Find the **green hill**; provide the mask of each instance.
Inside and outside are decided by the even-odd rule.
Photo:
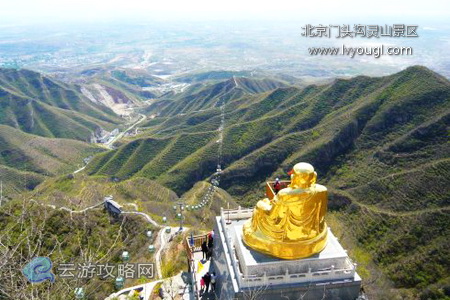
[[[142,88],[155,87],[165,84],[165,81],[157,77],[153,76],[144,70],[126,69],[119,68],[111,70],[107,68],[86,69],[78,74],[79,78],[75,80],[72,78],[82,89],[85,88],[91,93],[94,98],[98,99],[104,98],[103,94],[107,93],[115,102],[124,103],[132,103],[138,106],[144,100],[160,97],[159,93],[148,91]],[[99,85],[105,90],[99,93]]]
[[[251,72],[247,71],[209,71],[207,72],[203,72],[191,74],[186,74],[175,77],[178,82],[194,83],[209,81],[222,81],[227,80],[236,76],[241,77],[246,77],[251,76]]]
[[[256,80],[260,79],[269,80],[268,78],[270,77],[270,81],[276,81],[280,83],[289,84],[302,85],[309,80],[301,79],[285,74],[280,73],[276,74],[265,72],[263,70],[241,71],[235,71],[217,70],[215,71],[210,71],[194,73],[189,73],[176,76],[174,78],[175,81],[180,82],[193,84],[200,83],[211,83],[223,81],[228,80],[234,77],[244,78],[248,80]]]
[[[108,108],[92,102],[81,94],[76,86],[63,83],[29,70],[0,69],[0,124],[8,125],[26,132],[47,137],[55,137],[68,138],[89,141],[92,132],[101,127],[108,129],[114,128],[121,120]]]
[[[125,70],[114,70],[111,72],[111,76],[116,79],[123,82],[133,85],[141,87],[146,87],[160,85],[165,81],[157,77],[153,76],[147,72],[143,70],[137,70],[127,69]]]
[[[313,162],[322,174],[327,174],[336,168],[336,159],[348,152],[377,151],[377,147],[383,144],[390,145],[394,140],[421,128],[429,124],[439,123],[431,126],[446,126],[446,120],[437,116],[448,114],[449,82],[432,72],[419,67],[415,67],[394,75],[381,78],[360,77],[348,80],[338,80],[330,85],[308,87],[302,90],[295,88],[283,88],[270,92],[248,97],[233,99],[227,102],[226,115],[226,126],[224,134],[225,186],[239,189],[238,186],[250,184],[254,186],[262,179],[257,175],[260,168],[264,169],[263,178],[268,172],[280,171],[284,174],[296,160],[305,159]],[[142,136],[165,141],[184,134],[192,134],[196,136],[210,136],[210,143],[200,143],[196,150],[173,147],[165,150],[177,157],[173,162],[186,155],[181,152],[188,152],[189,156],[177,164],[184,167],[176,171],[179,176],[169,183],[177,184],[182,176],[191,177],[189,165],[195,166],[195,172],[207,174],[213,170],[217,145],[217,129],[220,124],[220,109],[212,109],[207,111],[186,113],[187,115],[152,119],[152,128]],[[428,160],[445,156],[445,140],[437,138],[434,148],[441,147],[440,153],[428,158]],[[130,156],[123,154],[126,148],[132,154],[131,144],[117,150],[115,156],[126,159]],[[114,172],[103,172],[94,163],[90,169],[91,173],[110,175],[118,175]],[[377,130],[377,126],[385,126],[392,134],[380,134]],[[107,162],[117,168],[124,163],[112,159]],[[210,169],[204,172],[198,169],[203,165],[211,165]],[[157,176],[164,171],[158,170],[147,174]],[[404,117],[395,115],[395,110],[403,111]],[[360,149],[354,147],[357,142],[365,146]],[[361,172],[367,173],[366,168],[362,168]],[[107,169],[102,162],[101,168]],[[159,146],[165,143],[157,141]],[[193,176],[192,183],[198,177]],[[434,134],[442,133],[442,129]],[[243,181],[249,175],[253,176]]]
[[[130,255],[130,263],[155,263],[155,256],[148,251],[148,246],[154,244],[157,248],[160,239],[156,232],[160,229],[148,223],[142,216],[124,213],[120,218],[111,218],[101,206],[85,210],[91,204],[100,203],[105,195],[112,194],[125,211],[145,212],[158,222],[162,224],[162,216],[168,216],[166,225],[175,226],[179,224],[172,206],[180,200],[175,193],[148,179],[136,177],[119,183],[103,178],[89,178],[80,174],[73,177],[62,176],[48,180],[30,194],[25,195],[24,200],[14,199],[0,206],[0,223],[2,227],[0,238],[0,254],[9,258],[1,263],[0,278],[8,278],[0,283],[0,299],[22,299],[38,298],[43,299],[75,299],[74,288],[83,286],[87,299],[103,299],[115,292],[114,285],[115,277],[102,278],[96,275],[91,278],[61,277],[60,264],[104,263],[113,264],[123,263],[121,257],[122,251],[128,251]],[[211,221],[226,204],[236,205],[233,200],[225,191],[218,189],[203,210],[185,212],[184,226],[188,227],[194,234],[211,230]],[[50,257],[53,264],[53,273],[58,276],[54,283],[46,282],[31,287],[21,273],[23,266],[38,256]],[[162,268],[164,276],[174,275],[186,267],[181,236],[177,234],[169,248],[164,251]],[[211,186],[208,182],[199,182],[187,193],[182,197],[186,204],[197,204]],[[126,279],[125,288],[148,282],[153,279]],[[146,235],[148,230],[152,230],[154,234],[150,240]],[[75,270],[74,275],[81,271]]]
[[[393,75],[378,78],[360,77],[349,79],[337,79],[333,83],[319,86],[312,85],[302,89],[294,87],[256,90],[241,87],[232,80],[205,86],[195,86],[173,99],[154,104],[152,109],[160,111],[160,116],[148,122],[148,130],[126,145],[97,157],[89,167],[90,174],[127,178],[136,174],[150,178],[179,193],[189,190],[195,182],[206,178],[214,172],[217,162],[220,115],[219,105],[225,103],[225,128],[223,136],[223,162],[224,170],[221,186],[243,204],[252,205],[263,196],[263,183],[268,178],[283,177],[297,161],[308,161],[316,167],[320,182],[328,186],[332,192],[330,203],[330,218],[344,244],[361,261],[359,269],[368,285],[369,295],[383,298],[382,293],[399,293],[407,298],[439,296],[448,284],[449,251],[444,247],[449,226],[448,162],[449,152],[448,141],[450,106],[450,84],[447,79],[423,67],[415,66]],[[149,156],[139,154],[150,143],[148,150]],[[382,274],[383,280],[377,280],[377,274]]]
[[[83,159],[104,150],[97,147],[80,141],[61,139],[46,138],[28,134],[8,126],[0,125],[0,171],[1,169],[0,177],[4,184],[5,188],[5,194],[15,193],[24,189],[32,189],[46,177],[62,174],[74,171],[83,164]]]
[[[91,206],[103,201],[104,197],[108,195],[113,195],[115,201],[123,205],[124,210],[145,212],[157,222],[163,225],[162,218],[166,216],[168,223],[176,226],[179,221],[175,217],[173,206],[182,201],[187,205],[198,205],[211,186],[208,182],[198,182],[188,191],[180,197],[171,190],[152,180],[138,176],[118,182],[104,177],[95,177],[78,174],[74,176],[61,176],[48,179],[35,188],[28,196],[41,202],[58,206],[65,206],[75,210]],[[233,207],[237,205],[231,196],[222,189],[213,194],[213,198],[204,209],[186,213],[184,222],[187,226],[207,230],[211,228],[211,223],[216,215],[220,213],[220,208],[229,205]]]
[[[121,255],[126,249],[130,254],[130,263],[154,263],[154,255],[149,253],[147,249],[150,243],[155,243],[156,233],[151,240],[146,235],[147,230],[156,230],[153,226],[143,221],[139,216],[127,215],[120,220],[115,220],[109,217],[107,213],[100,208],[89,210],[83,213],[70,213],[66,211],[39,205],[31,201],[12,200],[0,208],[0,222],[2,226],[2,233],[0,237],[0,255],[9,259],[1,261],[0,278],[4,279],[0,284],[0,299],[18,299],[22,300],[34,298],[38,299],[75,300],[75,288],[83,286],[87,299],[104,299],[115,292],[113,277],[102,278],[96,275],[82,278],[81,271],[76,269],[70,272],[75,276],[60,277],[61,271],[58,267],[73,263],[77,268],[86,263],[95,264],[106,263],[115,265],[122,263]],[[40,256],[49,257],[53,265],[52,271],[57,277],[53,283],[46,281],[33,286],[23,277],[22,268],[33,259]],[[140,284],[143,279],[127,279],[125,285],[130,286]]]
[[[162,100],[156,102],[147,109],[148,113],[156,112],[161,116],[172,116],[208,110],[215,108],[223,103],[223,101],[230,101],[241,97],[268,91],[285,86],[284,82],[268,79],[253,79],[242,77],[233,77],[228,80],[210,84],[204,84],[200,83],[190,86],[187,91],[176,95],[170,95],[167,97],[162,97]]]

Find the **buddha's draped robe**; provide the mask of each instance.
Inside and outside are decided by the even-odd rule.
[[[309,256],[322,250],[326,244],[326,239],[327,227],[324,219],[327,209],[327,190],[325,186],[314,184],[308,188],[301,188],[289,187],[281,190],[271,201],[267,198],[258,202],[255,208],[251,221],[244,225],[244,242],[251,247],[255,249],[271,255],[283,258],[296,258]],[[296,247],[304,247],[300,249],[296,249]]]

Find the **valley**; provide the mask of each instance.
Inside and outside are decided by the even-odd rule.
[[[61,262],[75,253],[90,253],[94,259],[116,259],[124,246],[113,246],[120,241],[138,257],[154,260],[145,250],[145,242],[139,237],[148,225],[139,215],[126,215],[120,224],[97,209],[69,218],[74,233],[61,221],[68,218],[65,211],[52,211],[25,199],[32,199],[39,203],[78,211],[99,203],[107,195],[112,195],[119,204],[131,203],[137,212],[147,215],[159,224],[178,224],[173,208],[179,201],[192,206],[202,204],[202,210],[186,212],[185,223],[200,232],[210,230],[213,218],[224,207],[253,207],[263,196],[265,180],[287,179],[289,170],[296,162],[308,161],[316,168],[320,183],[328,187],[330,194],[327,222],[357,264],[369,299],[424,299],[442,296],[449,286],[450,253],[447,244],[450,207],[448,134],[450,115],[450,83],[447,78],[422,66],[413,66],[396,73],[379,77],[361,76],[309,83],[281,77],[223,71],[204,72],[166,78],[147,71],[123,68],[86,69],[73,76],[54,76],[26,70],[0,69],[0,175],[6,200],[0,209],[0,219],[11,229],[22,208],[27,214],[44,218],[52,237],[38,245],[50,251],[54,239],[58,240],[60,251],[51,257]],[[88,241],[73,245],[77,238],[69,236],[102,235],[97,225],[107,232],[101,239],[103,246]],[[19,232],[8,236],[8,243],[33,230],[37,223],[27,218]],[[105,297],[113,292],[111,282],[104,282],[98,295]],[[94,137],[99,138],[117,128],[118,132],[101,143],[92,143]],[[213,188],[214,179],[219,186],[211,196],[207,196]],[[90,281],[85,283],[88,289],[99,283]],[[110,253],[102,253],[104,247],[110,247]],[[58,285],[51,293],[65,288]],[[116,238],[114,231],[123,233]],[[59,241],[59,235],[68,237]]]

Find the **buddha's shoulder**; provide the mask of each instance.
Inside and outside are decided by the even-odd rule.
[[[327,192],[327,188],[325,186],[318,184],[316,184],[315,187],[316,192]]]
[[[279,195],[287,195],[291,194],[296,190],[290,187],[286,187],[288,188],[281,189],[278,194]]]
[[[304,194],[309,193],[313,191],[317,193],[325,193],[327,192],[327,188],[325,186],[318,184],[317,183],[314,187],[314,189],[294,189],[290,187],[285,188],[279,191],[278,196],[293,195]]]

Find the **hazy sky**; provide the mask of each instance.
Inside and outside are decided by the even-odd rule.
[[[103,20],[134,17],[139,18],[144,17],[162,19],[168,18],[207,19],[230,19],[234,18],[243,19],[265,18],[278,19],[288,18],[292,19],[307,18],[312,21],[321,20],[328,22],[331,18],[336,19],[351,18],[373,18],[382,16],[400,18],[424,18],[445,20],[450,18],[450,0],[403,0],[399,1],[387,0],[367,1],[355,0],[345,1],[327,0],[323,1],[287,0],[228,0],[224,1],[204,0],[115,0],[1,0],[0,20],[17,23],[27,22],[57,20]]]

